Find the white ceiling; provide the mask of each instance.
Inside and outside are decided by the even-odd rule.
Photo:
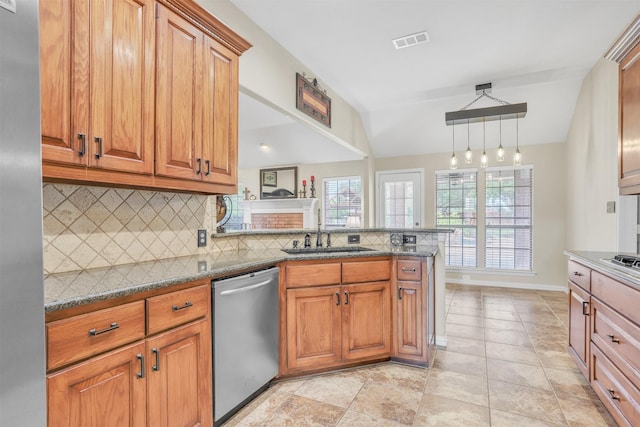
[[[511,103],[528,102],[528,114],[519,123],[520,145],[564,142],[583,78],[640,10],[640,0],[258,0],[230,0],[313,72],[321,84],[345,99],[360,112],[374,155],[380,157],[451,151],[452,128],[445,125],[444,112],[461,109],[475,98],[475,84],[493,82],[492,95]],[[391,39],[425,30],[429,33],[431,42],[400,50],[394,49]],[[514,121],[503,121],[503,146],[515,146]],[[482,124],[471,124],[471,148],[482,147]],[[456,126],[456,150],[461,151],[467,142],[466,126]],[[498,138],[497,122],[487,123],[487,148]],[[245,112],[241,103],[241,124]],[[488,101],[477,106],[496,105]]]

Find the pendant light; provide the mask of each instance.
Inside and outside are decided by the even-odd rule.
[[[513,162],[514,166],[520,166],[521,162],[522,156],[519,150],[519,122],[517,117],[516,119],[516,130],[517,128],[516,135],[516,150],[513,156]]]
[[[502,130],[501,128],[502,116],[500,116],[499,123],[499,146],[497,150],[497,161],[500,162],[504,161],[504,149],[502,145]]]
[[[450,169],[457,169],[457,159],[455,153],[455,126],[452,126],[452,132],[453,136],[452,143],[452,155],[450,161]]]
[[[486,141],[485,125],[485,121],[483,118],[483,152],[481,158],[481,166],[482,168],[486,168],[488,163],[488,159],[486,153],[485,145]]]
[[[472,163],[472,152],[470,148],[470,140],[469,133],[470,135],[469,124],[469,120],[467,119],[468,136],[467,139],[467,148],[465,152],[465,163],[470,164],[468,163]]]

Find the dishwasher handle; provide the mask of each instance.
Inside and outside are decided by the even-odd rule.
[[[240,288],[236,289],[222,291],[219,295],[222,296],[226,296],[245,292],[249,291],[265,286],[269,284],[273,281],[273,278],[268,279],[268,280],[255,284]]]

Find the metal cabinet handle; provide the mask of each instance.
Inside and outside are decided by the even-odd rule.
[[[412,268],[402,267],[402,271],[405,272],[416,272],[416,268]]]
[[[610,338],[611,342],[620,344],[620,339],[616,337],[612,334],[608,334],[606,335]]]
[[[344,292],[345,296],[345,303],[343,304],[348,305],[349,303],[349,294],[348,292]]]
[[[80,141],[80,148],[77,153],[79,157],[83,157],[86,153],[86,134],[82,133],[78,133],[78,138]]]
[[[99,159],[103,156],[103,141],[101,137],[95,137],[94,140],[98,145],[97,146],[97,151],[94,158]]]
[[[589,302],[587,301],[583,301],[582,304],[582,314],[588,316],[589,314],[589,308],[588,310]]]
[[[110,326],[104,329],[100,330],[98,330],[94,328],[89,330],[88,332],[89,336],[95,336],[118,329],[120,327],[117,322],[114,322],[110,324]]]
[[[159,371],[160,369],[160,352],[157,348],[153,348],[152,351],[155,357],[155,363],[156,364],[152,365],[152,370],[155,371]]]
[[[137,373],[137,378],[144,378],[145,374],[145,365],[144,356],[140,353],[136,355],[136,359],[140,361],[140,372]]]
[[[402,295],[403,289],[404,288],[400,287],[398,289],[398,299],[400,300],[402,299]]]
[[[209,176],[210,174],[210,160],[205,160],[206,169],[205,176]]]
[[[609,392],[611,399],[620,401],[620,397],[619,396],[614,393],[616,393],[614,389],[607,389],[608,393]]]
[[[579,271],[574,271],[573,274],[574,276],[578,276],[579,277],[583,276],[583,274],[578,272]]]
[[[183,306],[181,306],[173,305],[172,308],[173,311],[177,311],[185,309],[190,307],[194,305],[190,302],[188,301],[187,300]]]
[[[202,160],[201,158],[197,158],[196,160],[198,164],[198,169],[196,170],[196,174],[198,174],[198,175],[202,173]]]
[[[340,293],[338,292],[335,293],[336,297],[336,305],[339,306],[340,304]]]

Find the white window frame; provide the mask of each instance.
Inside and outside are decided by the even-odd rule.
[[[424,207],[425,195],[425,170],[422,168],[413,168],[411,169],[404,169],[392,170],[376,171],[375,174],[376,202],[376,223],[378,227],[384,227],[383,206],[384,200],[382,187],[380,182],[382,177],[386,175],[391,175],[407,173],[417,173],[419,177],[418,178],[419,185],[420,187],[418,193],[420,196],[419,212],[413,220],[417,219],[420,225],[417,227],[423,227],[425,223],[425,211]]]
[[[360,180],[360,200],[359,213],[360,223],[364,225],[364,220],[363,216],[364,212],[364,205],[363,182],[362,176],[354,175],[349,176],[325,177],[322,181],[322,222],[325,228],[332,229],[341,228],[345,227],[342,225],[327,224],[326,220],[327,216],[327,211],[329,198],[325,191],[327,181],[355,180],[356,179]],[[346,225],[346,218],[345,223]]]

